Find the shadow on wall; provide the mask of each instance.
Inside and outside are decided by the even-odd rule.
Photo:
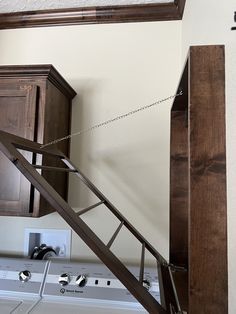
[[[79,80],[71,81],[71,84],[77,92],[77,95],[73,102],[72,108],[71,131],[72,134],[78,132],[91,126],[93,121],[94,113],[93,107],[94,99],[96,99],[96,94],[102,84],[98,83],[101,81],[99,81],[92,79],[85,79]],[[83,135],[79,135],[71,138],[70,153],[70,158],[81,171],[85,172],[86,175],[89,179],[91,176],[91,169],[87,163],[86,152],[91,146],[90,137]],[[70,175],[69,186],[69,197],[68,197],[71,207],[83,207],[87,205],[90,199],[89,193],[85,192],[85,190],[79,179],[74,175]]]
[[[166,230],[168,230],[168,222],[167,218],[168,212],[168,204],[165,204],[166,198],[166,186],[168,183],[168,172],[165,177],[162,170],[162,175],[158,174],[157,160],[155,159],[151,163],[149,158],[146,162],[145,154],[156,156],[152,150],[152,143],[144,144],[149,147],[148,153],[143,152],[143,150],[136,146],[122,147],[118,152],[111,151],[101,152],[96,154],[96,159],[91,161],[98,172],[102,173],[104,180],[110,184],[110,189],[114,190],[119,201],[121,208],[117,208],[120,210],[135,224],[136,218],[139,217],[154,227],[164,239],[166,236]],[[154,183],[157,188],[152,188]],[[153,194],[153,190],[155,190],[156,194]]]
[[[169,188],[169,150],[169,140],[168,125],[169,111],[165,103],[163,108],[159,107],[159,111],[149,112],[137,116],[132,121],[128,119],[117,123],[107,129],[102,128],[91,133],[73,137],[71,143],[71,159],[76,165],[122,213],[156,248],[161,247],[165,255],[168,246]],[[107,92],[103,87],[107,85],[103,80],[77,80],[71,83],[77,91],[78,95],[73,102],[72,121],[72,133],[88,128],[96,124],[107,120],[130,110],[116,103],[114,98],[110,104]],[[69,189],[69,202],[72,207],[80,209],[87,207],[97,202],[97,199],[93,199],[91,192],[81,184],[80,180],[71,173]],[[102,221],[101,234],[106,237],[112,232],[103,227],[111,223],[105,215],[102,219],[101,212],[98,219]],[[93,209],[86,218],[87,222],[91,223],[91,227],[96,227],[98,222],[96,213]],[[126,235],[121,235],[123,246],[128,245],[124,255],[129,256],[128,252],[133,245],[132,240],[128,241]],[[139,127],[144,124],[149,125],[143,132]],[[161,127],[163,123],[168,131]]]

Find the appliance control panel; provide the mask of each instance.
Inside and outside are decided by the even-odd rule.
[[[121,302],[128,302],[137,303],[136,300],[116,277],[111,272],[105,265],[92,263],[64,263],[55,261],[50,262],[44,286],[43,295],[45,297],[49,296],[70,298],[71,300],[80,298],[83,299],[91,299]],[[143,285],[159,302],[160,300],[159,286],[158,281],[157,268],[146,267],[144,273],[144,280]],[[139,267],[128,267],[129,271],[138,279],[140,270]]]
[[[47,262],[45,261],[28,260],[24,259],[4,258],[0,258],[0,292],[23,293],[34,295],[39,295],[43,284],[44,278],[46,271]]]

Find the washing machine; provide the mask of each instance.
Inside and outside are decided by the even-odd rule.
[[[148,313],[144,309],[105,265],[97,263],[66,262],[60,259],[56,260],[40,260],[5,258],[0,258],[0,313],[3,314],[95,314],[123,314]],[[156,268],[147,267],[144,273],[144,285],[158,302],[160,302],[160,295]],[[131,273],[138,278],[139,276],[139,267],[128,267]]]
[[[36,314],[77,314],[121,314],[148,313],[144,309],[111,272],[107,267],[102,264],[88,263],[63,263],[59,261],[51,261],[48,267],[42,292],[42,298],[33,309],[29,313]],[[155,298],[160,302],[160,297],[157,274],[157,269],[149,267],[145,269],[144,278],[146,287]],[[129,267],[130,272],[134,274],[138,279],[139,273],[139,267]]]
[[[24,314],[28,313],[40,302],[47,266],[47,262],[45,261],[26,260],[22,259],[6,258],[0,258],[0,314]]]

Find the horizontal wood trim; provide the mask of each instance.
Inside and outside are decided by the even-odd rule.
[[[24,28],[31,27],[53,26],[66,25],[91,24],[135,22],[156,21],[178,20],[182,18],[185,2],[187,0],[177,0],[172,3],[153,4],[131,5],[107,6],[88,7],[61,9],[42,10],[22,12],[6,13],[0,14],[0,29]]]

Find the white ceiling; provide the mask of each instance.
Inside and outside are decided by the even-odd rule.
[[[52,1],[44,0],[0,0],[0,13],[5,13],[22,11],[41,10],[45,9],[68,8],[82,7],[95,6],[120,5],[141,4],[146,4],[155,3],[153,4],[162,3],[173,3],[173,0],[50,0]]]

